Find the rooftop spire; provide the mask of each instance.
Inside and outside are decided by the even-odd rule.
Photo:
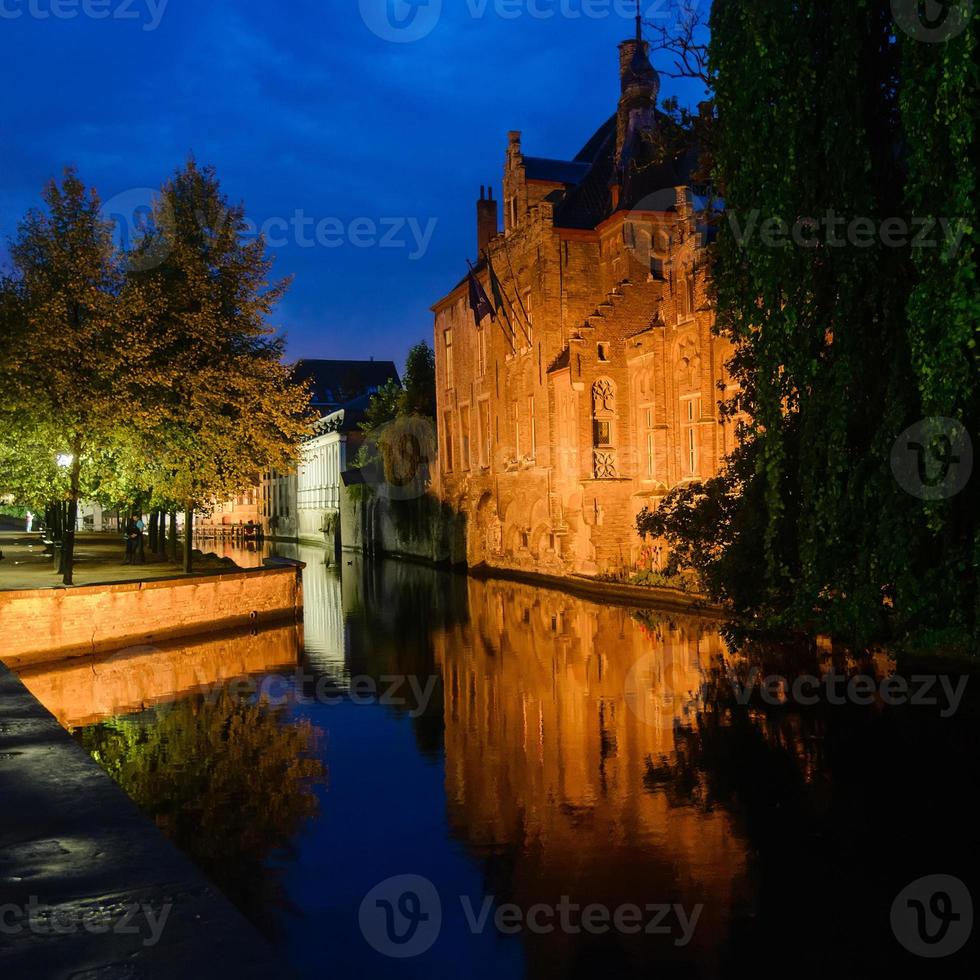
[[[641,4],[641,0],[637,0],[636,29],[636,40],[638,44],[642,44],[642,25]]]

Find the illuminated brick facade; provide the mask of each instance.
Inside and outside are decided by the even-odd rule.
[[[641,40],[620,45],[622,96],[619,108],[571,162],[525,156],[519,132],[509,134],[503,184],[504,230],[494,235],[496,203],[482,198],[478,206],[478,246],[488,254],[511,312],[512,333],[503,317],[474,322],[466,279],[434,306],[440,458],[435,484],[439,496],[467,518],[467,562],[535,569],[559,574],[600,572],[657,565],[657,555],[644,548],[634,528],[637,513],[681,482],[712,477],[734,445],[734,425],[719,418],[718,405],[726,385],[727,344],[713,335],[704,264],[705,229],[698,224],[696,193],[691,181],[694,153],[666,159],[657,144],[662,117],[653,111],[659,84]],[[482,257],[475,274],[489,295],[493,295],[486,259]]]

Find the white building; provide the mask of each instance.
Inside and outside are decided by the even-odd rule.
[[[374,394],[389,381],[399,382],[397,369],[392,361],[359,361],[307,360],[297,363],[296,379],[308,383],[313,394],[312,407],[320,412],[314,435],[302,446],[300,463],[296,474],[265,473],[262,477],[258,495],[259,518],[268,537],[333,547],[338,543],[342,475],[362,442],[359,424]]]
[[[320,419],[316,426],[316,436],[303,445],[302,456],[296,479],[298,538],[302,543],[332,544],[339,518],[341,485],[341,474],[347,467],[348,434],[344,429],[346,411],[342,409]]]

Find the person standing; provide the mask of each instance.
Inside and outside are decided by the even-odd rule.
[[[26,515],[26,533],[30,534],[32,530],[34,518],[35,515],[29,510],[27,510]]]
[[[124,532],[126,545],[124,564],[129,565],[136,563],[134,558],[136,547],[136,539],[138,535],[135,518],[131,515],[127,520],[126,527]]]
[[[135,523],[137,535],[135,540],[134,555],[134,563],[145,564],[145,552],[144,547],[145,541],[144,537],[145,527],[145,522],[140,514]]]

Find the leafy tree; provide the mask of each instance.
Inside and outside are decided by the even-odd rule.
[[[977,75],[975,61],[977,11],[967,30],[943,44],[926,44],[895,28],[889,0],[803,2],[715,0],[709,54],[718,114],[712,133],[716,184],[727,205],[713,266],[719,328],[736,346],[730,372],[741,388],[725,411],[743,422],[744,444],[724,481],[672,497],[662,518],[641,517],[641,529],[659,533],[700,567],[715,594],[732,598],[743,617],[777,627],[823,628],[859,642],[951,627],[977,636],[980,553],[975,493],[927,503],[902,489],[891,471],[890,454],[901,432],[927,415],[945,415],[978,432],[977,303],[974,250]],[[901,245],[879,233],[892,218],[914,232],[917,221],[941,215],[963,220],[969,232],[958,249],[915,247],[911,232]],[[765,222],[809,240],[775,242],[765,232]]]
[[[68,502],[63,553],[64,583],[72,585],[74,539],[84,460],[93,449],[110,441],[120,418],[131,415],[129,381],[136,367],[136,354],[128,344],[119,299],[124,278],[111,237],[111,226],[101,217],[98,193],[87,190],[73,169],[65,170],[61,185],[52,180],[43,193],[45,210],[32,210],[23,220],[10,250],[14,274],[3,290],[2,315],[5,354],[0,372],[0,416],[7,427],[20,433],[8,445],[8,459],[0,483],[11,478],[10,449],[16,456],[22,493],[36,501],[45,493],[65,493]],[[66,489],[51,465],[60,458],[66,471]]]
[[[408,354],[404,376],[405,400],[400,410],[401,414],[412,414],[434,419],[436,414],[435,353],[427,342],[422,341],[411,348]]]
[[[185,510],[185,568],[190,571],[193,510],[241,493],[254,484],[257,472],[269,469],[288,471],[295,463],[298,443],[309,433],[309,391],[292,383],[290,369],[282,363],[284,340],[267,327],[267,318],[288,287],[288,280],[269,284],[272,263],[262,239],[246,241],[247,227],[243,206],[228,203],[212,167],[199,167],[192,159],[164,185],[153,216],[131,255],[128,295],[131,307],[151,321],[156,339],[146,396],[154,418],[140,434],[145,483],[157,497]]]
[[[942,43],[919,43],[904,35],[900,105],[907,155],[906,203],[916,216],[957,216],[963,237],[955,249],[924,248],[913,251],[914,279],[908,305],[912,369],[925,416],[958,419],[975,440],[980,432],[980,294],[976,266],[978,250],[978,127],[980,28],[980,5],[963,5],[947,12],[948,17],[970,16],[969,27]],[[929,534],[924,544],[933,549],[922,607],[927,610],[939,596],[963,627],[980,634],[980,515],[976,471],[967,490],[955,496],[925,503]]]
[[[399,499],[416,499],[424,493],[429,478],[428,463],[434,458],[436,450],[434,422],[436,408],[435,385],[435,359],[433,350],[424,340],[412,347],[408,355],[402,386],[392,379],[385,383],[371,399],[359,427],[364,434],[364,440],[354,460],[354,466],[368,474],[368,483],[386,483]]]

